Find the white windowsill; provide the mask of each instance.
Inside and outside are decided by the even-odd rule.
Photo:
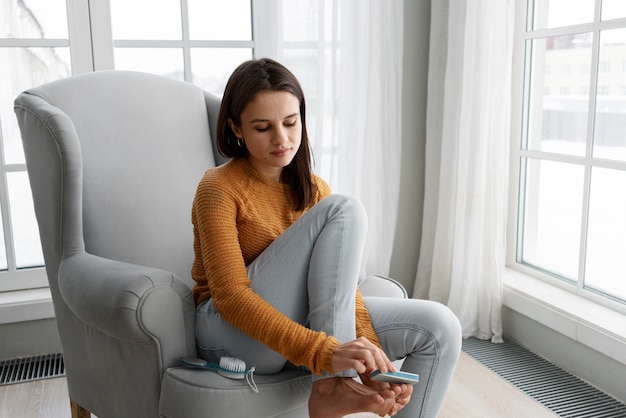
[[[522,314],[544,325],[621,363],[626,365],[626,315],[622,313],[598,304],[555,286],[507,267],[505,274],[504,285],[503,304],[509,308]]]
[[[49,288],[40,288],[38,289],[33,289],[0,293],[0,324],[4,324],[37,320],[55,318],[51,295]]]

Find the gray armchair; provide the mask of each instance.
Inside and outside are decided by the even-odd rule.
[[[244,381],[226,379],[217,373],[179,366],[182,356],[196,356],[194,329],[194,305],[191,294],[192,232],[190,209],[196,185],[207,168],[223,162],[212,141],[220,100],[190,84],[141,73],[110,71],[81,75],[33,88],[21,94],[14,103],[21,133],[65,364],[73,417],[89,416],[89,410],[100,418],[151,417],[306,417],[311,376],[302,371],[286,371],[272,376],[254,376],[260,394],[253,393]],[[405,296],[403,288],[388,278],[372,277],[363,285],[363,293]]]

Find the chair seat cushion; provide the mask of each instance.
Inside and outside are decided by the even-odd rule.
[[[307,403],[311,388],[311,375],[303,371],[285,371],[272,375],[254,375],[254,380],[260,393],[255,393],[248,385],[246,380],[237,380],[225,378],[213,371],[183,367],[175,367],[166,370],[161,388],[160,409],[160,417],[165,418],[252,417],[259,418],[282,417],[308,417]]]

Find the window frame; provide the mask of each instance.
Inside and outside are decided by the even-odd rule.
[[[536,280],[572,294],[621,314],[626,314],[626,303],[584,287],[584,269],[589,207],[589,196],[591,173],[591,167],[626,169],[626,162],[596,159],[585,156],[573,156],[529,149],[524,149],[524,144],[529,114],[529,100],[531,63],[532,52],[526,41],[574,33],[593,32],[589,104],[586,143],[587,148],[592,147],[596,100],[598,96],[598,89],[600,47],[599,32],[606,30],[626,28],[626,18],[601,21],[601,0],[594,0],[594,22],[544,29],[532,29],[532,0],[516,0],[515,44],[513,57],[511,131],[510,155],[509,202],[509,216],[507,238],[507,267],[511,276],[515,276],[515,287],[524,286],[521,277],[527,277],[528,287],[533,287]],[[523,199],[525,174],[523,164],[524,159],[566,162],[584,166],[584,201],[581,220],[581,238],[577,279],[575,283],[570,283],[550,272],[520,262],[524,207],[519,204]]]

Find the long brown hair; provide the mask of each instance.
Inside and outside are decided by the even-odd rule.
[[[303,210],[313,202],[315,189],[312,179],[312,156],[306,126],[306,107],[303,91],[297,78],[283,65],[273,60],[265,58],[244,62],[236,68],[227,83],[219,112],[217,124],[217,145],[220,152],[223,156],[231,158],[238,158],[246,156],[248,152],[245,146],[238,145],[236,136],[227,121],[231,119],[236,126],[241,126],[241,114],[259,91],[286,91],[295,95],[298,99],[300,104],[299,108],[302,127],[302,135],[300,147],[290,164],[282,169],[281,180],[291,187],[291,196],[295,210]]]

